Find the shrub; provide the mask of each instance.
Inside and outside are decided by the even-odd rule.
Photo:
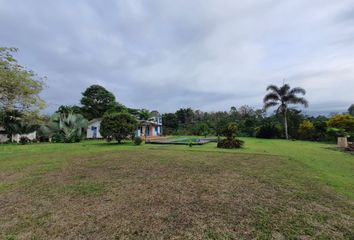
[[[218,148],[223,148],[227,149],[240,148],[244,145],[244,141],[243,141],[239,139],[233,138],[235,139],[223,139],[218,142],[217,145]]]
[[[85,131],[87,127],[88,122],[81,114],[67,113],[69,114],[63,113],[55,113],[51,118],[48,125],[40,127],[38,135],[44,138],[52,138],[52,142],[71,143],[78,142],[84,137]]]
[[[330,135],[336,137],[347,137],[350,135],[344,130],[346,129],[338,128],[328,128],[328,130],[327,130]]]
[[[243,146],[245,142],[236,138],[238,129],[236,123],[232,122],[233,123],[229,123],[223,132],[224,136],[226,136],[226,139],[225,139],[218,141],[217,147],[220,148],[225,148],[229,149],[234,148],[239,148]]]
[[[137,121],[131,114],[124,112],[120,113],[115,113],[105,114],[101,123],[100,134],[106,139],[115,139],[119,143],[130,136],[134,135],[134,131],[136,130],[137,126]]]
[[[236,137],[238,130],[236,123],[232,122],[231,123],[230,122],[224,130],[223,133],[224,137],[225,136],[229,139]]]
[[[345,132],[348,137],[350,137],[350,140],[353,140],[354,132],[354,116],[353,116],[349,114],[340,114],[333,116],[329,119],[327,123],[330,128],[340,129],[339,133],[341,133],[341,134]]]
[[[141,145],[143,141],[141,137],[135,137],[134,141],[135,145]]]
[[[300,124],[298,132],[300,138],[306,140],[313,140],[315,137],[315,128],[313,123],[309,120],[305,120]]]
[[[49,137],[44,136],[41,136],[37,137],[38,142],[49,142]]]
[[[354,116],[353,116],[349,114],[337,114],[339,115],[335,115],[330,118],[327,123],[329,127],[341,129],[345,129],[345,131],[350,132],[354,132]]]
[[[29,138],[25,136],[21,136],[19,140],[19,143],[23,145],[30,143],[30,139]]]

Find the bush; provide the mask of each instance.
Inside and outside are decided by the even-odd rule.
[[[226,135],[226,139],[225,139],[218,141],[217,147],[220,148],[232,149],[233,148],[240,148],[244,145],[244,141],[241,140],[236,138],[238,128],[237,127],[236,123],[232,122],[227,125],[228,126],[224,129],[223,133],[225,137]]]
[[[338,133],[343,135],[343,133],[348,136],[350,141],[352,141],[354,138],[354,116],[353,116],[349,114],[340,114],[333,116],[329,119],[327,123],[330,128],[339,129]]]
[[[39,142],[49,142],[49,137],[43,136],[38,136],[37,139]]]
[[[129,136],[133,136],[136,129],[138,123],[135,117],[134,118],[131,114],[124,112],[122,113],[115,113],[105,114],[101,123],[100,134],[106,139],[115,139],[119,144],[123,140],[128,138]]]
[[[225,139],[221,140],[217,143],[217,147],[220,148],[231,149],[236,148],[240,148],[244,145],[244,141],[243,141],[239,139],[233,138],[235,139]]]
[[[314,140],[315,138],[315,128],[313,123],[309,120],[305,120],[300,124],[298,132],[300,139],[307,140]]]
[[[141,137],[135,137],[134,141],[135,145],[141,145],[143,141]]]
[[[271,139],[275,138],[279,138],[281,135],[281,131],[279,127],[278,127],[274,124],[266,124],[256,129],[256,137],[259,138]]]
[[[354,116],[353,116],[349,114],[337,114],[339,115],[332,116],[328,121],[328,126],[334,128],[343,129],[348,132],[354,132]]]
[[[19,140],[19,143],[23,145],[30,143],[30,139],[29,138],[25,136],[21,136]]]

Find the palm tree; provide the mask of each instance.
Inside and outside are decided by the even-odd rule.
[[[308,108],[308,102],[305,98],[296,96],[298,94],[305,95],[306,91],[302,88],[296,87],[292,89],[288,84],[284,84],[281,88],[274,85],[269,85],[266,90],[270,92],[265,96],[263,100],[264,104],[264,109],[266,110],[271,107],[279,106],[275,112],[282,114],[284,118],[284,123],[285,135],[286,139],[289,139],[288,132],[287,116],[288,104],[301,104]]]
[[[139,116],[140,120],[148,120],[150,117],[151,116],[151,112],[149,110],[145,109],[141,109],[140,111],[139,109]]]

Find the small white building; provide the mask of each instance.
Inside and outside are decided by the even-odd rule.
[[[86,138],[91,139],[98,139],[102,138],[101,134],[100,133],[100,127],[102,119],[98,118],[99,119],[94,119],[90,121],[89,120],[86,136]]]
[[[8,137],[8,136],[4,128],[0,126],[0,143],[3,143],[9,140]]]
[[[162,117],[157,111],[153,111],[152,113],[152,117],[147,120],[140,120],[138,129],[136,131],[136,136],[143,137],[152,137],[161,136],[162,134]]]
[[[162,118],[160,114],[156,111],[152,111],[152,117],[147,120],[139,120],[139,125],[136,131],[136,136],[143,137],[154,137],[161,136],[162,134]],[[101,139],[102,137],[100,133],[100,127],[102,120],[101,118],[97,118],[90,121],[89,122],[87,130],[86,137],[89,139]]]
[[[15,142],[19,143],[22,136],[26,137],[30,140],[32,141],[32,140],[36,139],[36,131],[33,132],[28,134],[14,134],[12,135],[12,141]],[[3,143],[8,141],[11,140],[11,139],[8,138],[8,134],[6,133],[5,128],[0,126],[0,143]]]

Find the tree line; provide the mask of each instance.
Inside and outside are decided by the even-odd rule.
[[[147,120],[152,113],[146,109],[136,109],[127,107],[117,101],[113,93],[98,85],[89,86],[82,94],[80,105],[66,106],[62,104],[52,116],[41,115],[39,111],[45,107],[45,103],[38,94],[45,88],[45,77],[40,76],[20,65],[13,56],[18,50],[14,48],[0,48],[0,125],[10,137],[13,134],[26,134],[37,130],[39,138],[46,139],[50,138],[60,142],[72,142],[79,141],[84,137],[88,121],[110,115],[112,122],[107,116],[107,122],[114,123],[126,122],[127,126],[105,126],[103,135],[107,137],[114,136],[119,142],[127,133],[122,134],[114,133],[112,129],[129,129],[130,133],[136,124],[134,120]],[[263,100],[264,107],[260,110],[246,105],[238,107],[231,107],[229,111],[205,112],[188,108],[182,108],[173,113],[166,113],[162,114],[163,122],[163,134],[168,135],[199,135],[234,136],[237,127],[238,136],[266,138],[274,138],[299,139],[317,141],[331,141],[336,136],[354,136],[354,104],[349,107],[347,112],[329,117],[325,116],[306,116],[302,111],[292,107],[299,104],[307,108],[308,102],[303,96],[307,92],[299,87],[291,88],[287,83],[280,86],[270,85],[265,89],[268,91]],[[267,114],[266,109],[275,108],[274,112]]]
[[[275,139],[287,138],[294,139],[316,141],[333,141],[337,136],[344,135],[354,136],[354,118],[353,105],[349,108],[347,113],[340,114],[336,114],[330,117],[324,116],[310,116],[306,115],[300,110],[292,108],[287,108],[286,113],[287,131],[285,130],[284,119],[284,115],[278,109],[269,115],[264,108],[258,109],[245,105],[237,108],[232,106],[229,111],[205,112],[188,108],[182,108],[173,113],[166,113],[162,115],[164,131],[165,135],[195,135],[204,136],[211,135],[222,136],[225,128],[228,124],[233,122],[237,124],[238,130],[238,135],[242,137],[251,137]]]

